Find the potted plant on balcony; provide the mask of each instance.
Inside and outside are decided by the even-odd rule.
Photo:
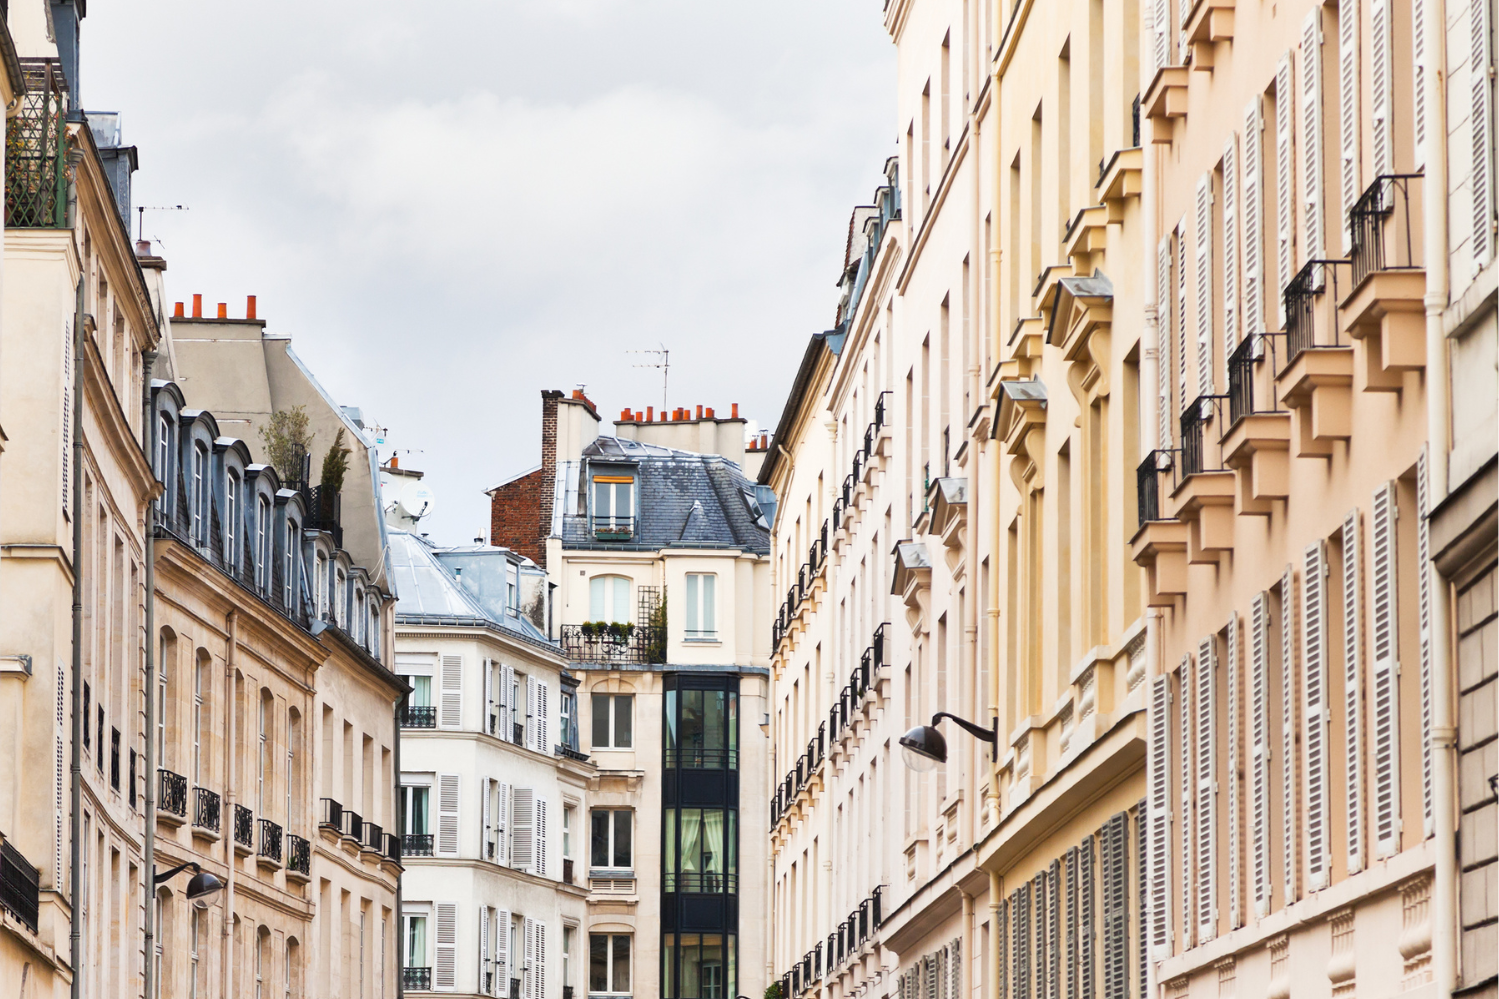
[[[607,626],[610,637],[617,643],[623,643],[628,641],[633,634],[634,626],[632,623],[622,622],[611,622]]]

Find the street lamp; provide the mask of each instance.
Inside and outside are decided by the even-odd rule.
[[[998,719],[994,719],[990,728],[986,728],[947,712],[937,712],[933,717],[930,725],[914,727],[899,739],[903,761],[907,767],[918,772],[930,772],[947,760],[947,746],[945,736],[935,727],[944,717],[951,720],[978,739],[991,743],[991,760],[997,761],[999,740]]]
[[[223,883],[213,874],[201,870],[200,866],[194,862],[188,862],[165,872],[154,875],[154,885],[161,885],[190,867],[195,873],[188,884],[185,894],[186,899],[197,909],[207,909],[212,905],[223,887]]]

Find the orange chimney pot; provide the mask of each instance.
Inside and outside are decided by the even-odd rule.
[[[184,317],[184,303],[179,301],[175,303],[174,318],[180,318]]]
[[[253,320],[257,319],[256,302],[256,295],[247,295],[246,316],[247,320]]]
[[[739,419],[738,402],[732,404],[731,411],[731,419]]]
[[[202,318],[202,294],[193,294],[192,318]]]

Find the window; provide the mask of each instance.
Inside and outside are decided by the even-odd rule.
[[[263,938],[257,940],[255,952],[254,969],[254,989],[255,999],[263,999],[263,957],[264,951]]]
[[[336,570],[334,588],[332,596],[333,618],[333,623],[342,624],[347,616],[341,612],[340,603],[344,598],[346,585],[346,573],[341,567]]]
[[[172,509],[169,498],[172,479],[171,458],[171,426],[172,418],[169,413],[160,412],[158,418],[157,463],[156,474],[165,487],[162,494],[157,500],[159,511],[169,513]]]
[[[200,975],[200,939],[202,919],[202,911],[195,906],[190,906],[190,974],[188,994],[190,999],[197,999]]]
[[[577,721],[577,696],[575,688],[563,687],[560,700],[561,733],[562,745],[575,751],[579,750],[579,737]]]
[[[563,970],[561,983],[564,989],[568,990],[572,989],[571,980],[571,952],[574,930],[570,927],[563,927],[562,949],[563,959],[562,964]]]
[[[664,815],[665,870],[665,890],[698,893],[737,892],[737,811],[718,808],[667,809]]]
[[[239,474],[231,468],[226,475],[225,504],[225,542],[224,549],[227,566],[232,571],[239,567],[238,528],[241,522],[241,494]]]
[[[404,923],[405,955],[404,966],[408,968],[430,968],[427,959],[427,917],[423,914],[407,914],[403,916]]]
[[[631,580],[627,577],[615,575],[601,575],[593,577],[590,581],[590,621],[602,621],[614,623],[628,623],[631,618],[630,598]]]
[[[316,612],[319,618],[326,619],[328,605],[327,582],[327,557],[320,552],[316,555],[314,586]]]
[[[631,938],[627,935],[590,934],[590,969],[589,992],[594,993],[606,993],[610,992],[624,994],[630,992],[630,960]]]
[[[157,702],[156,709],[156,740],[157,744],[156,763],[157,768],[166,769],[167,763],[165,754],[166,742],[166,713],[168,690],[168,662],[169,650],[174,650],[175,644],[164,634],[160,638],[159,654],[157,662],[158,668]]]
[[[632,868],[631,836],[633,812],[629,810],[593,809],[591,813],[592,822],[590,867],[596,869],[611,869],[628,870]]]
[[[731,999],[738,994],[736,975],[736,937],[732,934],[667,933],[663,942],[665,978],[661,994],[672,999]]]
[[[563,817],[562,842],[562,854],[564,859],[572,859],[571,840],[571,832],[575,808],[568,806],[564,806]],[[564,954],[566,946],[564,942]]]
[[[689,640],[716,638],[715,601],[716,574],[706,573],[687,573],[686,578],[686,629],[684,637]]]
[[[153,957],[153,983],[156,997],[161,996],[161,973],[162,965],[166,896],[162,893],[157,893],[154,917],[154,926]]]
[[[201,442],[195,442],[193,450],[192,479],[192,537],[194,544],[203,547],[207,546],[209,515],[209,492],[207,484],[208,448]]]
[[[258,765],[256,814],[263,817],[266,815],[266,787],[268,778],[269,760],[269,731],[268,733],[270,693],[264,692],[260,701],[258,735]]]
[[[405,785],[401,787],[404,822],[404,833],[408,836],[426,836],[429,832],[429,813],[430,787],[426,786]]]
[[[205,713],[205,695],[211,681],[208,672],[209,667],[207,659],[201,656],[195,666],[193,713],[193,784],[200,787],[203,783],[202,762],[202,748],[204,735]]]
[[[256,583],[263,591],[268,590],[272,565],[270,548],[271,540],[270,526],[271,514],[271,500],[263,495],[258,497],[255,530]]]
[[[737,690],[678,690],[669,688],[665,695],[665,716],[666,766],[696,769],[737,769],[738,733]]]
[[[300,563],[299,552],[301,535],[299,527],[289,516],[286,523],[283,583],[283,607],[288,610],[293,609],[293,596],[297,591],[297,567]]]
[[[633,748],[633,695],[623,694],[606,694],[594,693],[592,697],[592,748]]]
[[[283,996],[287,999],[291,999],[292,993],[293,967],[293,949],[295,944],[289,941],[284,945],[283,966]]]
[[[633,517],[633,479],[629,476],[594,476],[593,481],[594,490],[593,525],[596,533],[606,535],[613,534],[627,536],[632,533]]]

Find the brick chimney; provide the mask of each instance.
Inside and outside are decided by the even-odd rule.
[[[547,540],[551,530],[555,480],[557,464],[558,405],[564,394],[559,391],[543,390],[541,467],[495,488],[491,493],[491,544],[510,548],[545,568],[547,563]]]

